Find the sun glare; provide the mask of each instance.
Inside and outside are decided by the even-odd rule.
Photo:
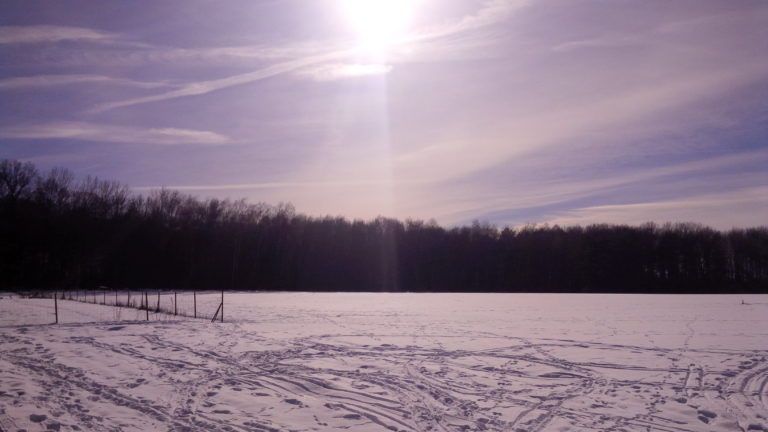
[[[340,0],[343,13],[349,25],[353,28],[357,35],[358,49],[367,54],[384,55],[388,50],[402,41],[407,36],[408,28],[413,17],[416,0]]]

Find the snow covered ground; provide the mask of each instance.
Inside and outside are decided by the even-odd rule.
[[[0,430],[188,431],[211,430],[242,431],[528,431],[544,430],[711,431],[768,431],[768,296],[701,296],[509,294],[232,293],[225,296],[225,324],[153,313],[148,322],[143,311],[60,300],[61,325],[53,325],[53,302],[49,299],[0,298]],[[218,294],[198,295],[198,307],[211,315],[219,301]]]

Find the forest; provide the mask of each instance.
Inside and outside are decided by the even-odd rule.
[[[119,182],[89,177],[79,180],[68,170],[57,168],[42,174],[33,164],[4,159],[0,163],[0,290],[113,288],[126,289],[335,291],[521,292],[768,293],[768,226],[720,231],[694,223],[648,223],[638,226],[612,225],[568,226],[531,225],[499,228],[483,223],[447,228],[432,221],[391,219],[351,220],[341,217],[311,217],[297,213],[291,204],[248,203],[244,200],[202,199],[165,188],[140,195]]]

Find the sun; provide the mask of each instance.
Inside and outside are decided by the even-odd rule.
[[[400,43],[407,37],[410,24],[413,18],[416,0],[340,0],[341,8],[347,22],[357,35],[357,48],[365,54],[385,55],[388,50]]]

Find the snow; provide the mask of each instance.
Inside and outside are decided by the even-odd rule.
[[[731,296],[514,294],[308,293],[226,293],[224,323],[153,312],[147,322],[145,311],[59,300],[59,325],[53,325],[53,300],[0,297],[0,431],[77,430],[385,431],[551,431],[570,430],[685,431],[768,430],[768,296]],[[212,316],[221,297],[217,292],[197,295],[200,315]],[[189,311],[190,294],[179,295],[179,306]],[[161,302],[166,310],[173,293],[161,293]]]

